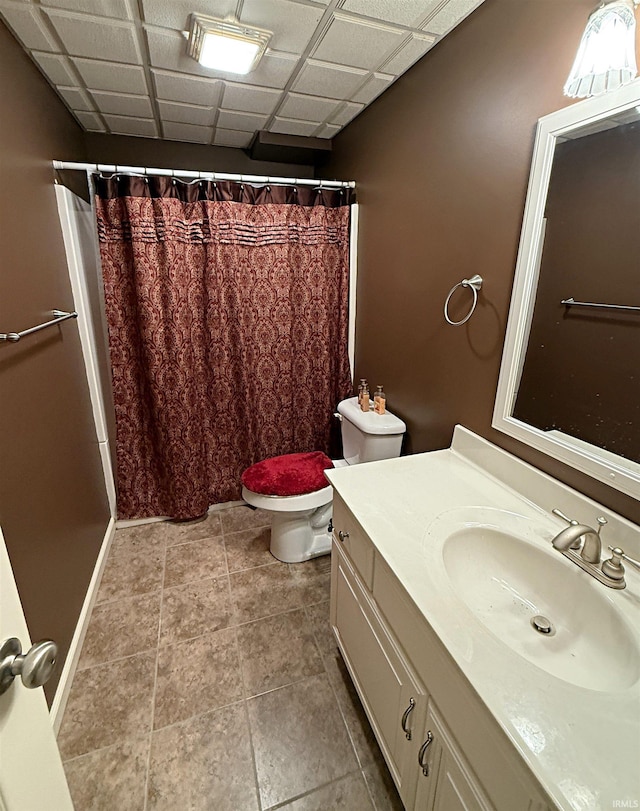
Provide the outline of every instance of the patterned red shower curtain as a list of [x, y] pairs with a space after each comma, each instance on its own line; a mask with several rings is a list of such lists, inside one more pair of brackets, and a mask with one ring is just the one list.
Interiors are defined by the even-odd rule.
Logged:
[[349, 260], [349, 192], [282, 187], [251, 187], [229, 182], [187, 184], [167, 178], [120, 178], [96, 178], [96, 211], [105, 293], [116, 417], [118, 513], [121, 519], [166, 515], [183, 520], [201, 515], [212, 504], [240, 498], [240, 473], [253, 462], [275, 455], [319, 449], [328, 453], [332, 414], [338, 401], [352, 391], [347, 352]]

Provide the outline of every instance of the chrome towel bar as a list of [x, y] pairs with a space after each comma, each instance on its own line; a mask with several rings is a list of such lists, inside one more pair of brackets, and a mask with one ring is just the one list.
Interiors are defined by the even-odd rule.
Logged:
[[55, 309], [52, 311], [53, 319], [20, 332], [16, 332], [0, 333], [0, 341], [17, 342], [22, 338], [26, 336], [55, 325], [72, 318], [77, 318], [78, 314], [76, 311], [68, 312]]
[[640, 306], [620, 305], [614, 304], [594, 303], [577, 301], [573, 297], [562, 300], [561, 303], [566, 306], [578, 306], [596, 308], [601, 308], [630, 311], [640, 311]]

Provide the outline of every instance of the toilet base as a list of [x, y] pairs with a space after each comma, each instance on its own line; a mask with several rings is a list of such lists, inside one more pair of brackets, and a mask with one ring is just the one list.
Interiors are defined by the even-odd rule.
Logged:
[[332, 513], [332, 503], [313, 509], [296, 512], [273, 512], [272, 517], [270, 550], [272, 555], [281, 561], [288, 563], [299, 563], [331, 552], [331, 534], [328, 529]]

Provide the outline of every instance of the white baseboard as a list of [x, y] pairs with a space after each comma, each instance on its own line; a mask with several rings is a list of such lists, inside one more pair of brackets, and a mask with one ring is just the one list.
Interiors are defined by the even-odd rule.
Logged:
[[97, 596], [98, 589], [115, 531], [115, 523], [114, 518], [110, 517], [96, 563], [64, 665], [60, 679], [50, 710], [50, 716], [54, 733], [58, 734], [62, 721], [73, 679], [77, 666], [92, 610]]

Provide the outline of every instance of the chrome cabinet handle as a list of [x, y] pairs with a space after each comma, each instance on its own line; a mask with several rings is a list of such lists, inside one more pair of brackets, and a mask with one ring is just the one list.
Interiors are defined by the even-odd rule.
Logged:
[[55, 666], [58, 649], [56, 644], [52, 640], [47, 640], [34, 644], [26, 654], [22, 654], [21, 642], [16, 638], [8, 638], [0, 646], [0, 694], [4, 693], [13, 682], [15, 677], [19, 674], [25, 687], [30, 688], [36, 688], [42, 686], [51, 676]]
[[433, 736], [430, 730], [427, 733], [426, 739], [419, 751], [418, 756], [418, 762], [422, 770], [424, 776], [429, 776], [429, 765], [425, 762], [424, 758], [427, 750], [433, 740]]
[[411, 698], [408, 706], [402, 715], [401, 724], [402, 729], [405, 734], [407, 740], [411, 740], [412, 734], [410, 729], [407, 729], [406, 725], [408, 718], [410, 714], [413, 710], [415, 706], [415, 700]]
[[339, 541], [343, 542], [350, 537], [348, 532], [343, 532], [341, 529], [338, 533]]

